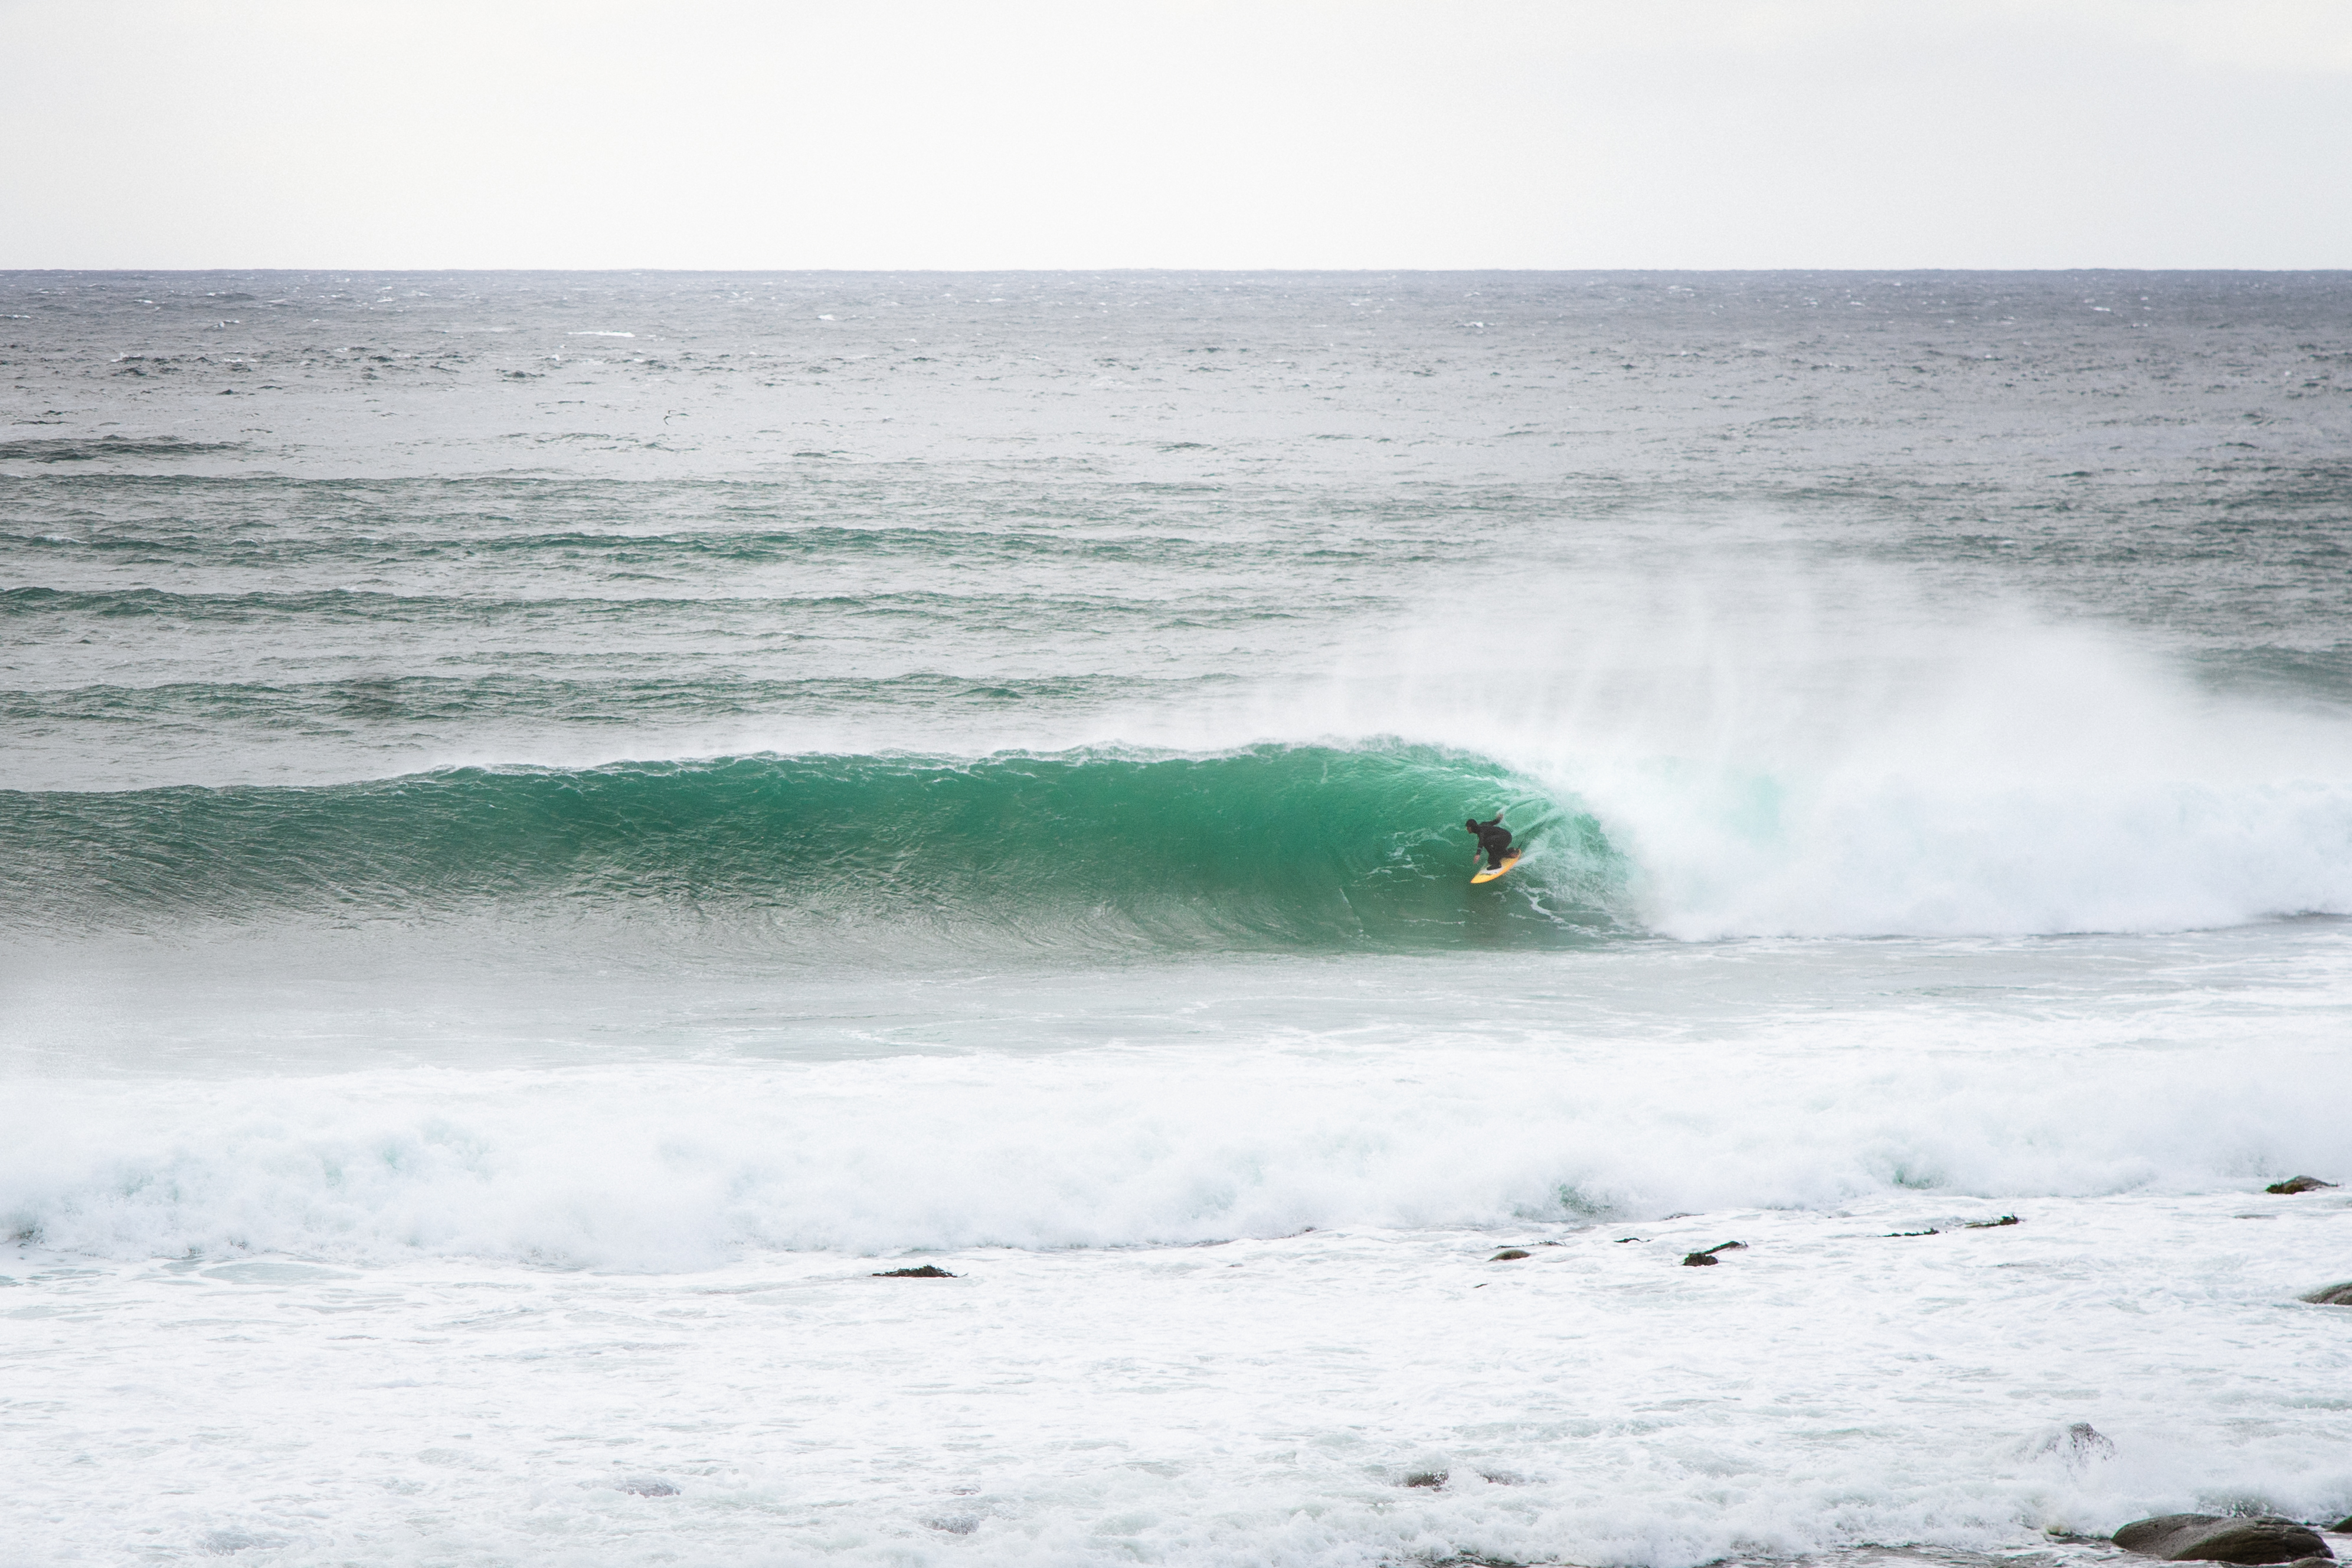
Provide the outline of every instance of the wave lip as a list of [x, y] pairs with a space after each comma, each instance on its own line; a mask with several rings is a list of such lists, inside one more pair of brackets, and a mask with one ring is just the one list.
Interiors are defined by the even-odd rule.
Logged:
[[[1574, 944], [1604, 925], [1623, 870], [1592, 817], [1488, 758], [1434, 747], [1380, 743], [1360, 747], [1266, 745], [1211, 756], [1091, 750], [957, 759], [908, 756], [798, 756], [625, 764], [580, 770], [466, 768], [359, 783], [0, 795], [1, 885], [12, 919], [133, 928], [187, 919], [257, 920], [309, 915], [434, 916], [500, 905], [666, 911], [766, 923], [785, 941], [930, 936], [973, 946], [1243, 949]], [[1537, 852], [1505, 888], [1471, 890], [1465, 815], [1507, 807]]]

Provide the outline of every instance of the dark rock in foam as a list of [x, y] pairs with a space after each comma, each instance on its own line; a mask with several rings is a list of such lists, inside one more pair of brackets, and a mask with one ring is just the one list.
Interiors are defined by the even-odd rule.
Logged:
[[2266, 1193], [2276, 1195], [2296, 1195], [2310, 1191], [2332, 1188], [2338, 1185], [2308, 1176], [2297, 1176], [2290, 1179], [2271, 1185], [2264, 1189]]
[[2291, 1563], [2307, 1558], [2333, 1560], [2333, 1552], [2316, 1531], [2294, 1521], [2272, 1516], [2230, 1517], [2191, 1513], [2159, 1516], [2126, 1525], [2115, 1532], [2114, 1543], [2131, 1552], [2171, 1561], [2207, 1561], [2250, 1564]]
[[[2326, 1286], [2304, 1295], [2299, 1300], [2313, 1304], [2352, 1306], [2352, 1280]], [[2336, 1527], [2338, 1531], [2352, 1530], [2352, 1519]]]
[[2115, 1443], [2088, 1423], [2076, 1422], [2042, 1438], [2032, 1450], [2035, 1456], [2051, 1455], [2075, 1468], [2115, 1456]]
[[950, 1279], [960, 1277], [935, 1266], [927, 1264], [923, 1266], [876, 1272], [870, 1277], [887, 1278]]

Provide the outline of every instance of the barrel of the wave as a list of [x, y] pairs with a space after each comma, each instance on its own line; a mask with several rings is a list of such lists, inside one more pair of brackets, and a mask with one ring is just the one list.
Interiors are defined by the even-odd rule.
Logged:
[[[1496, 940], [1572, 946], [1590, 938], [1621, 873], [1597, 822], [1485, 758], [1397, 742], [1344, 747], [1270, 743], [1202, 755], [1089, 749], [977, 757], [815, 753], [629, 761], [581, 768], [486, 765], [332, 783], [0, 792], [0, 936], [69, 925], [112, 929], [307, 926], [324, 914], [438, 928], [449, 921], [530, 922], [552, 912], [698, 949], [715, 930], [737, 931], [766, 951], [781, 941], [835, 961], [851, 950], [904, 959], [910, 952], [1437, 948]], [[1493, 790], [1546, 836], [1541, 897], [1484, 894], [1455, 882], [1458, 845], [1433, 826]], [[852, 821], [873, 853], [860, 876], [842, 876], [838, 841]]]

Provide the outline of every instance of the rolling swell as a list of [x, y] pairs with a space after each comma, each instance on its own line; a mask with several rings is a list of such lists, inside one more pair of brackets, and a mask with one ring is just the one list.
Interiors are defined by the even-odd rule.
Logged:
[[[1603, 925], [1622, 874], [1594, 820], [1486, 758], [1397, 744], [1360, 748], [1269, 746], [1210, 757], [1085, 752], [979, 758], [811, 756], [616, 765], [583, 770], [467, 768], [342, 785], [0, 794], [0, 890], [10, 922], [147, 929], [184, 920], [423, 917], [487, 911], [654, 910], [771, 924], [784, 941], [927, 936], [971, 946], [1292, 949], [1571, 943]], [[1505, 807], [1538, 848], [1528, 871], [1499, 888], [1469, 889], [1464, 814]]]

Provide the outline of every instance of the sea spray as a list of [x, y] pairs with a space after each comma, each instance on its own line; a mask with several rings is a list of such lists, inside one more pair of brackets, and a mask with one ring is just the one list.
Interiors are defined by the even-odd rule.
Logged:
[[1513, 614], [1482, 615], [1466, 589], [1438, 597], [1399, 635], [1365, 640], [1335, 663], [1329, 679], [1267, 699], [1255, 718], [1279, 734], [1373, 727], [1426, 744], [1473, 737], [1484, 755], [1584, 804], [1629, 868], [1623, 912], [1640, 927], [1684, 939], [2186, 930], [2299, 915], [2352, 913], [2352, 717], [2340, 703], [2211, 687], [2186, 660], [2126, 626], [2063, 622], [2011, 595], [1981, 590], [1938, 594], [1883, 561], [1827, 559], [1796, 548], [1783, 521], [1756, 517], [1717, 529], [1717, 550], [1670, 577], [1635, 574], [1612, 562], [1579, 573], [1531, 569], [1517, 575]]

